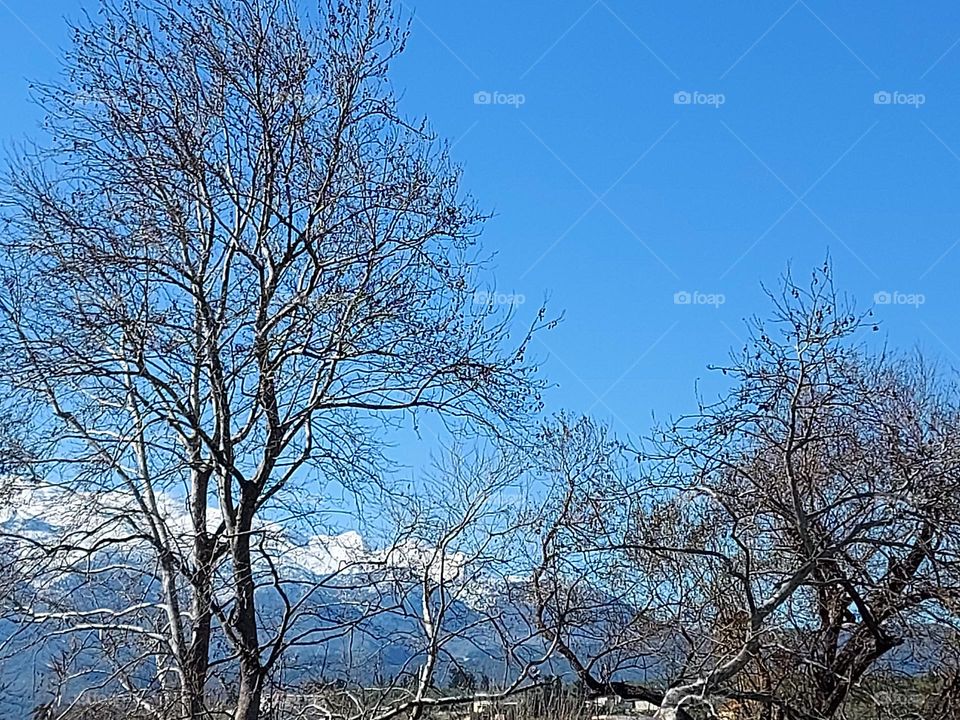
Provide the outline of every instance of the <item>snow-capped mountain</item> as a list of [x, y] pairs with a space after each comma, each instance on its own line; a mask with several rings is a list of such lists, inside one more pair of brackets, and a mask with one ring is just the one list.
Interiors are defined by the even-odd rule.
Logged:
[[[278, 524], [264, 523], [259, 529], [262, 539], [257, 571], [261, 587], [258, 593], [263, 637], [268, 640], [286, 618], [288, 639], [294, 640], [283, 661], [286, 681], [345, 678], [362, 683], [416, 669], [435, 633], [442, 643], [441, 679], [451, 661], [468, 659], [472, 672], [498, 677], [510, 671], [500, 632], [511, 619], [503, 582], [468, 566], [464, 553], [441, 551], [409, 536], [369, 545], [356, 529], [333, 534], [286, 533]], [[0, 689], [0, 717], [13, 717], [50, 696], [55, 667], [73, 652], [73, 661], [104, 668], [94, 673], [94, 683], [107, 681], [111, 638], [136, 644], [143, 636], [163, 638], [164, 616], [154, 548], [140, 531], [142, 523], [157, 522], [182, 557], [189, 560], [190, 521], [182, 501], [167, 495], [150, 500], [155, 511], [150, 518], [138, 509], [143, 501], [125, 492], [87, 494], [54, 487], [24, 484], [16, 488], [13, 501], [0, 515], [0, 533], [7, 541], [13, 565], [21, 569], [12, 601], [21, 605], [0, 619]], [[229, 613], [229, 567], [224, 566], [214, 589], [225, 615]], [[221, 635], [215, 643], [214, 653], [224, 657], [230, 650]], [[211, 530], [221, 521], [217, 508], [208, 509]], [[423, 624], [424, 608], [431, 614], [432, 627]], [[54, 639], [41, 644], [40, 637], [52, 631]], [[44, 550], [60, 545], [63, 551], [50, 555]]]

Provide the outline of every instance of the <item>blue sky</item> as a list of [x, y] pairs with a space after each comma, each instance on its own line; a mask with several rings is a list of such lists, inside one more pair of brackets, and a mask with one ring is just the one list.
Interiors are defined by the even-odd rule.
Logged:
[[[465, 168], [465, 184], [496, 217], [485, 228], [484, 246], [497, 254], [490, 282], [504, 301], [526, 300], [517, 306], [519, 319], [529, 319], [544, 296], [565, 321], [534, 344], [551, 382], [548, 409], [566, 408], [607, 418], [623, 433], [642, 433], [653, 414], [664, 417], [693, 407], [695, 381], [714, 388], [706, 367], [743, 343], [745, 317], [768, 309], [759, 283], [773, 283], [790, 262], [800, 278], [831, 253], [838, 282], [866, 309], [881, 292], [894, 301], [876, 308], [883, 339], [902, 349], [921, 348], [950, 367], [960, 365], [960, 329], [956, 321], [960, 236], [960, 7], [954, 3], [831, 3], [824, 0], [747, 2], [513, 1], [422, 0], [401, 5], [413, 20], [411, 41], [393, 76], [407, 113], [426, 114]], [[26, 78], [50, 79], [69, 36], [62, 18], [78, 14], [77, 3], [0, 0], [2, 60], [0, 137], [10, 140], [37, 133], [38, 114], [26, 101]]]

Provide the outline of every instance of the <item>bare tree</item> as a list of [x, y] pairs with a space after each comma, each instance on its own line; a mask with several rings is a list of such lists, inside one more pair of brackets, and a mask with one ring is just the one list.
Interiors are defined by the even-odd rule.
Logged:
[[[636, 471], [590, 421], [565, 422], [550, 432], [553, 461], [545, 466], [555, 481], [550, 517], [542, 541], [536, 589], [542, 625], [590, 688], [656, 701], [660, 718], [675, 718], [693, 707], [737, 705], [742, 715], [764, 718], [834, 718], [865, 693], [868, 674], [905, 651], [920, 655], [928, 668], [939, 662], [937, 646], [956, 611], [960, 538], [960, 404], [956, 388], [922, 360], [868, 352], [857, 342], [874, 327], [868, 317], [855, 314], [834, 291], [826, 266], [805, 287], [786, 279], [769, 323], [758, 323], [750, 345], [721, 370], [731, 382], [727, 395], [660, 430], [639, 454]], [[637, 682], [636, 666], [652, 654], [661, 660], [652, 682]], [[619, 622], [626, 632], [599, 636], [596, 629]]]
[[[478, 264], [474, 242], [482, 217], [459, 189], [459, 173], [422, 124], [410, 124], [398, 114], [385, 76], [406, 38], [386, 2], [371, 0], [332, 3], [312, 21], [288, 0], [134, 0], [103, 6], [96, 19], [77, 26], [62, 83], [35, 88], [47, 116], [48, 145], [22, 153], [8, 173], [4, 194], [2, 377], [26, 400], [41, 404], [31, 426], [44, 445], [28, 459], [31, 471], [81, 497], [97, 518], [54, 548], [94, 571], [113, 554], [127, 558], [124, 569], [142, 578], [143, 602], [94, 617], [60, 612], [65, 628], [94, 625], [100, 633], [136, 634], [149, 640], [158, 683], [179, 697], [179, 717], [201, 718], [213, 654], [210, 646], [220, 637], [239, 674], [235, 719], [257, 718], [264, 684], [288, 644], [289, 618], [263, 631], [257, 579], [270, 554], [266, 528], [286, 517], [318, 519], [294, 505], [309, 480], [334, 483], [354, 493], [379, 480], [384, 464], [375, 432], [386, 416], [432, 411], [452, 423], [497, 432], [516, 426], [538, 402], [522, 340], [506, 350], [509, 319], [472, 302]], [[187, 507], [187, 525], [172, 525], [171, 501]], [[272, 590], [292, 605], [278, 580]]]
[[[539, 646], [524, 647], [535, 638], [525, 633], [509, 596], [522, 544], [529, 530], [525, 525], [529, 505], [523, 465], [515, 456], [489, 455], [457, 447], [429, 473], [381, 505], [387, 540], [376, 553], [378, 569], [368, 575], [369, 590], [383, 596], [377, 604], [385, 610], [356, 631], [376, 641], [365, 650], [357, 648], [353, 662], [361, 672], [342, 688], [327, 688], [313, 700], [323, 717], [352, 720], [422, 717], [425, 713], [472, 703], [479, 688], [475, 682], [457, 686], [452, 679], [478, 672], [488, 673], [491, 684], [483, 698], [491, 703], [540, 686], [538, 668], [549, 661], [549, 653]], [[401, 665], [371, 682], [369, 672], [387, 657], [403, 657]]]

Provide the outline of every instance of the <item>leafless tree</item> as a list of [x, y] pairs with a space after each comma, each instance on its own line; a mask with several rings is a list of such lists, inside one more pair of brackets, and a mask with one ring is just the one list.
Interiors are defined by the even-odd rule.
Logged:
[[365, 686], [359, 677], [342, 687], [328, 687], [311, 699], [308, 709], [323, 710], [317, 715], [342, 720], [389, 720], [398, 716], [418, 718], [425, 713], [474, 702], [477, 687], [450, 687], [454, 673], [482, 670], [494, 676], [485, 700], [490, 703], [539, 686], [538, 668], [549, 661], [549, 653], [537, 645], [524, 651], [524, 644], [536, 638], [522, 632], [509, 593], [522, 543], [528, 532], [524, 525], [529, 505], [523, 465], [514, 457], [485, 455], [459, 447], [435, 467], [434, 472], [403, 489], [382, 506], [383, 522], [389, 540], [376, 555], [382, 567], [370, 576], [369, 591], [389, 600], [376, 603], [384, 609], [371, 626], [357, 630], [375, 641], [367, 650], [357, 649], [351, 664], [367, 674], [386, 657], [401, 656], [404, 662], [389, 675]]
[[[266, 628], [261, 613], [263, 579], [271, 574], [271, 530], [289, 520], [323, 524], [302, 496], [311, 483], [331, 483], [352, 494], [378, 484], [385, 466], [376, 430], [397, 415], [432, 412], [451, 424], [505, 434], [539, 404], [523, 340], [506, 347], [510, 318], [473, 302], [478, 258], [474, 243], [482, 217], [459, 189], [459, 172], [424, 126], [399, 116], [385, 74], [406, 38], [386, 1], [332, 2], [313, 19], [287, 0], [132, 0], [103, 6], [95, 19], [77, 25], [62, 82], [35, 88], [47, 116], [48, 144], [22, 152], [8, 171], [4, 188], [2, 379], [37, 410], [30, 426], [40, 446], [27, 460], [31, 472], [66, 490], [89, 514], [55, 547], [41, 548], [48, 572], [85, 568], [76, 592], [85, 594], [115, 556], [129, 579], [130, 604], [107, 612], [45, 606], [42, 615], [62, 622], [64, 633], [80, 626], [139, 648], [111, 678], [119, 683], [152, 662], [153, 689], [178, 696], [178, 717], [202, 718], [213, 663], [237, 663], [235, 719], [258, 718], [264, 685], [289, 644], [293, 618], [285, 615]], [[268, 585], [287, 609], [300, 607], [277, 574]], [[188, 522], [175, 524], [169, 503], [185, 505]]]
[[[946, 626], [956, 618], [960, 537], [960, 401], [956, 387], [921, 359], [868, 351], [860, 341], [875, 328], [868, 316], [855, 314], [835, 292], [826, 266], [805, 286], [786, 278], [770, 322], [756, 324], [751, 343], [720, 370], [731, 382], [726, 396], [663, 428], [644, 444], [635, 464], [593, 422], [564, 420], [547, 432], [545, 472], [554, 481], [534, 585], [542, 627], [591, 690], [654, 700], [660, 707], [658, 718], [675, 718], [696, 708], [734, 709], [745, 718], [835, 718], [864, 697], [869, 673], [900, 653], [919, 654], [928, 669], [938, 664]], [[660, 664], [646, 683], [637, 669], [654, 656]]]

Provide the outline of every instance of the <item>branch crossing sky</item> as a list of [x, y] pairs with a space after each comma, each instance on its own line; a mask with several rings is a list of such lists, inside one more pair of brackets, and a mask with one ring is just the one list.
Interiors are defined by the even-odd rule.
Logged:
[[[528, 321], [546, 296], [552, 313], [564, 312], [564, 322], [533, 345], [552, 382], [547, 409], [567, 408], [607, 418], [623, 434], [639, 434], [649, 427], [652, 412], [661, 418], [691, 409], [697, 379], [708, 396], [720, 384], [705, 367], [722, 361], [745, 340], [744, 318], [769, 309], [760, 282], [774, 286], [789, 262], [800, 279], [831, 254], [838, 284], [854, 295], [861, 310], [874, 305], [881, 332], [868, 339], [908, 350], [918, 346], [950, 368], [960, 365], [958, 274], [960, 259], [960, 5], [942, 0], [920, 3], [833, 3], [822, 0], [718, 2], [603, 0], [524, 1], [405, 0], [399, 7], [412, 19], [412, 39], [393, 76], [407, 113], [427, 116], [465, 167], [465, 185], [496, 217], [487, 225], [483, 244], [498, 255], [488, 288], [496, 302], [515, 304], [519, 321]], [[77, 2], [1, 0], [0, 136], [9, 142], [38, 134], [38, 111], [27, 103], [27, 78], [51, 79], [69, 36], [63, 18], [80, 14]]]

